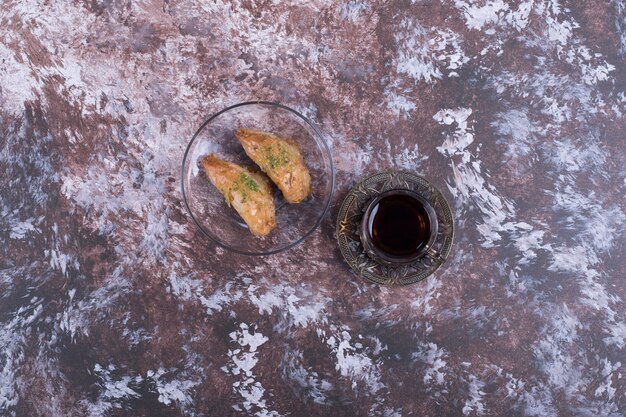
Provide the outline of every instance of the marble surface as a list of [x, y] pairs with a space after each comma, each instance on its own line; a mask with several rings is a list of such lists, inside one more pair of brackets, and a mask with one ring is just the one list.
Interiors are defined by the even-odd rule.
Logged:
[[[626, 201], [626, 150], [626, 4], [621, 0], [469, 0], [309, 1], [3, 0], [0, 6], [0, 416], [35, 416], [622, 416], [626, 414]], [[262, 259], [232, 255], [212, 245], [192, 224], [181, 203], [179, 164], [191, 134], [210, 114], [230, 104], [251, 99], [279, 101], [298, 109], [316, 122], [330, 143], [337, 170], [337, 185], [331, 213], [306, 243], [281, 254]], [[343, 263], [333, 236], [333, 224], [341, 197], [364, 175], [387, 168], [403, 168], [425, 175], [444, 190], [455, 211], [457, 235], [450, 261], [430, 279], [406, 288], [382, 288], [357, 279]]]

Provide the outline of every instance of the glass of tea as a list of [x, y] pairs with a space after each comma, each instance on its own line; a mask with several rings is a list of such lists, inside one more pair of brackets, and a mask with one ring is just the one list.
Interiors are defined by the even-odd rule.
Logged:
[[373, 260], [392, 266], [411, 263], [425, 256], [429, 256], [437, 262], [443, 262], [442, 257], [431, 248], [437, 235], [438, 227], [437, 217], [434, 209], [426, 199], [411, 190], [397, 189], [384, 192], [373, 199], [367, 206], [361, 222], [360, 233], [360, 238], [365, 251]]

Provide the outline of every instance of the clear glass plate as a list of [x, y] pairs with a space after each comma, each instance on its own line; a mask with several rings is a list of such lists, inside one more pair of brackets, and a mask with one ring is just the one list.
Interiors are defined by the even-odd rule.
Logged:
[[[329, 208], [334, 188], [335, 175], [330, 151], [320, 131], [312, 122], [296, 111], [278, 103], [256, 101], [240, 103], [222, 110], [211, 117], [197, 130], [186, 149], [182, 165], [182, 193], [186, 207], [195, 224], [210, 238], [219, 245], [234, 252], [252, 255], [270, 255], [292, 247], [301, 242], [318, 227]], [[253, 235], [235, 210], [227, 206], [222, 195], [213, 185], [199, 164], [200, 159], [211, 152], [218, 157], [240, 165], [258, 169], [234, 136], [236, 128], [247, 128], [271, 132], [296, 141], [300, 148], [311, 176], [312, 193], [306, 200], [298, 204], [287, 204], [279, 190], [274, 186], [277, 226], [267, 237], [257, 237]]]

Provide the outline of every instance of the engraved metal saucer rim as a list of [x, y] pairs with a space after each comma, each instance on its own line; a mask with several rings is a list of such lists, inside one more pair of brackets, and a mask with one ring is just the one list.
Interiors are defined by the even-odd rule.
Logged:
[[[336, 223], [336, 236], [342, 255], [355, 274], [369, 281], [383, 285], [392, 286], [408, 285], [422, 280], [431, 275], [442, 266], [450, 253], [454, 237], [454, 218], [449, 204], [439, 189], [423, 176], [404, 170], [389, 170], [370, 175], [359, 182], [349, 191], [341, 204]], [[405, 189], [414, 191], [421, 195], [432, 205], [436, 212], [438, 221], [441, 226], [433, 246], [440, 255], [440, 260], [429, 259], [420, 259], [413, 263], [399, 266], [391, 266], [385, 265], [372, 259], [365, 253], [358, 234], [358, 227], [363, 214], [364, 207], [374, 198], [381, 193], [393, 189]]]

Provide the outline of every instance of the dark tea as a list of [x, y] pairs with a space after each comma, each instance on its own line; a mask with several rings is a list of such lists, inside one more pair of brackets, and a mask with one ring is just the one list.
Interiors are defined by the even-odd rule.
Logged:
[[419, 195], [412, 191], [399, 189], [385, 192], [370, 202], [365, 212], [360, 231], [362, 244], [367, 253], [373, 258], [386, 263], [393, 264], [411, 262], [426, 253], [433, 241], [438, 229], [436, 214], [430, 204]]
[[430, 222], [428, 214], [423, 204], [413, 196], [407, 195], [391, 195], [381, 199], [372, 209], [369, 219], [368, 229], [373, 245], [383, 252], [396, 257], [413, 257], [419, 254], [430, 238]]

